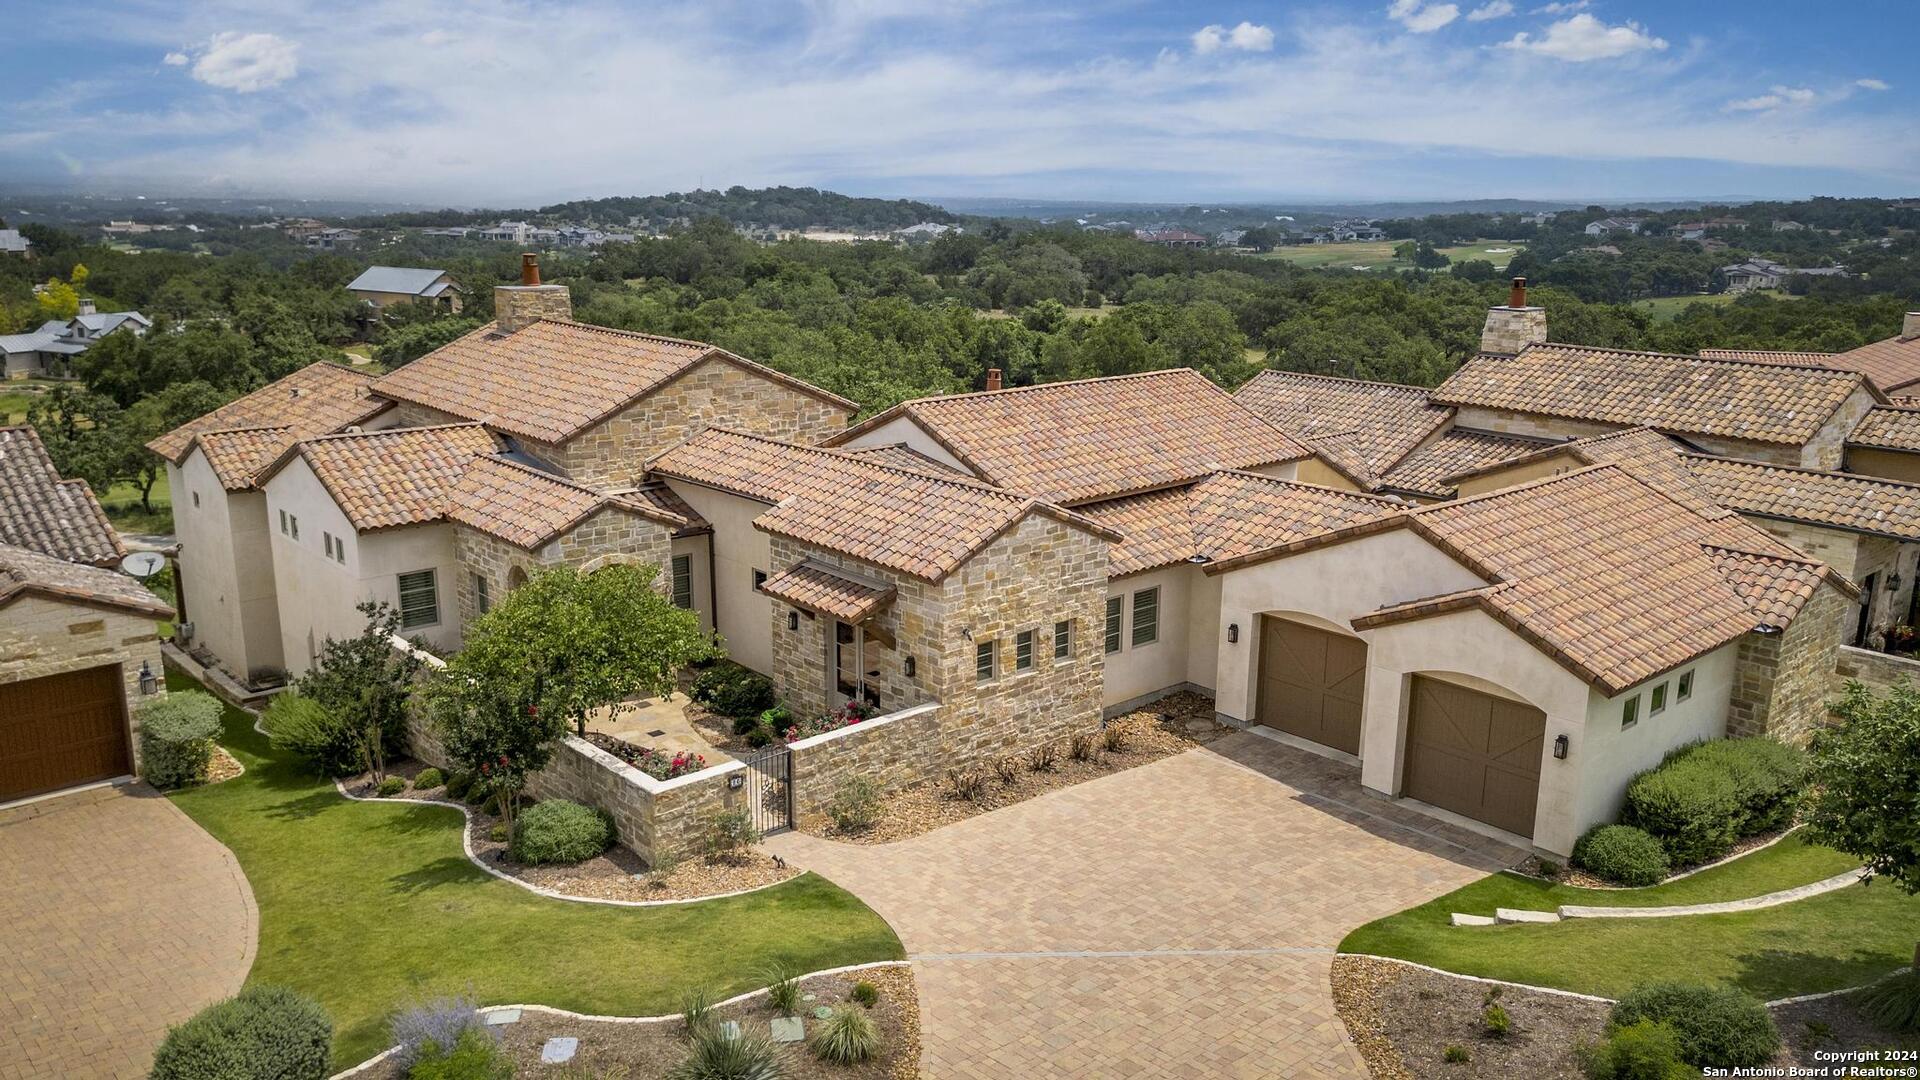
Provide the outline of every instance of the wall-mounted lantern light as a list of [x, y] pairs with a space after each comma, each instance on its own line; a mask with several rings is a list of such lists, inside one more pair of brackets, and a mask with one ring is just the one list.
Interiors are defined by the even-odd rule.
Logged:
[[789, 613], [788, 623], [790, 631], [797, 631], [799, 626], [799, 612], [791, 609]]
[[905, 676], [911, 678], [915, 676], [916, 670], [916, 661], [914, 656], [909, 655], [905, 658], [904, 665], [904, 670]]
[[139, 690], [142, 695], [150, 695], [155, 693], [157, 689], [157, 679], [148, 662], [143, 660], [138, 676], [138, 682]]
[[1902, 577], [1897, 570], [1889, 575], [1886, 587], [1888, 592], [1893, 593], [1898, 591], [1902, 583]]
[[1237, 643], [1239, 639], [1239, 628], [1237, 623], [1230, 623], [1227, 632], [1227, 639], [1229, 643]]
[[1565, 734], [1560, 734], [1555, 737], [1553, 747], [1553, 755], [1555, 759], [1563, 760], [1567, 758], [1570, 744], [1569, 737]]

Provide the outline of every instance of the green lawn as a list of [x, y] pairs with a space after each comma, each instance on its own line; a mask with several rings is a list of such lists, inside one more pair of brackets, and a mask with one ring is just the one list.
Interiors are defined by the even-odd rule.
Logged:
[[173, 524], [170, 500], [170, 489], [163, 475], [154, 483], [149, 500], [151, 511], [143, 509], [139, 490], [134, 484], [124, 481], [115, 484], [101, 495], [101, 502], [118, 531], [125, 533], [172, 534]]
[[[183, 810], [234, 851], [247, 875], [260, 910], [260, 943], [249, 981], [290, 985], [323, 1002], [335, 1022], [334, 1066], [348, 1067], [387, 1046], [386, 1020], [394, 1008], [431, 995], [470, 993], [484, 1003], [540, 1003], [597, 1014], [650, 1015], [674, 1012], [687, 989], [706, 984], [725, 997], [765, 984], [759, 973], [777, 957], [805, 971], [902, 957], [902, 947], [888, 926], [856, 898], [814, 874], [740, 898], [635, 910], [546, 899], [485, 874], [466, 859], [460, 846], [461, 813], [447, 806], [351, 802], [270, 747], [243, 711], [228, 709], [223, 743], [247, 768], [240, 778], [173, 796]], [[169, 687], [190, 690], [194, 683], [170, 672]]]
[[[1715, 307], [1733, 304], [1743, 294], [1725, 292], [1716, 294], [1696, 294], [1681, 296], [1647, 298], [1631, 302], [1632, 306], [1657, 322], [1671, 321], [1692, 304], [1704, 304]], [[1775, 300], [1790, 301], [1800, 298], [1791, 294], [1775, 292], [1763, 293]]]
[[[1277, 248], [1258, 257], [1283, 260], [1308, 269], [1364, 267], [1371, 270], [1396, 270], [1413, 268], [1410, 261], [1395, 259], [1394, 248], [1405, 241], [1388, 240], [1314, 245], [1290, 245]], [[1484, 260], [1492, 262], [1498, 270], [1504, 268], [1515, 254], [1524, 249], [1524, 245], [1516, 242], [1485, 239], [1468, 244], [1438, 248], [1440, 252], [1455, 261]], [[1490, 253], [1490, 248], [1512, 249]]]
[[1456, 928], [1447, 924], [1450, 913], [1491, 914], [1496, 906], [1550, 910], [1561, 904], [1649, 906], [1714, 902], [1749, 897], [1831, 877], [1858, 863], [1839, 853], [1803, 842], [1797, 835], [1737, 861], [1651, 890], [1615, 891], [1554, 886], [1508, 874], [1493, 875], [1433, 901], [1361, 927], [1347, 936], [1339, 950], [1396, 957], [1455, 972], [1615, 997], [1638, 982], [1675, 977], [1735, 985], [1764, 1000], [1860, 985], [1911, 962], [1915, 939], [1920, 936], [1920, 901], [1884, 883], [1853, 887], [1757, 912], [1635, 920], [1570, 920], [1555, 924]]

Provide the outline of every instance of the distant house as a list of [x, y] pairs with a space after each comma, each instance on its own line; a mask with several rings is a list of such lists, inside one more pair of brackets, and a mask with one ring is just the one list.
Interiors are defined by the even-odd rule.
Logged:
[[361, 237], [357, 231], [341, 228], [330, 227], [307, 233], [302, 239], [307, 247], [315, 250], [332, 251], [349, 249], [357, 245]]
[[32, 243], [16, 229], [0, 229], [0, 254], [27, 255]]
[[895, 231], [894, 236], [903, 240], [931, 240], [947, 233], [961, 231], [958, 227], [946, 224], [933, 222], [922, 222]]
[[1773, 230], [1777, 232], [1792, 231], [1807, 231], [1808, 226], [1793, 220], [1776, 220], [1771, 223]]
[[1799, 276], [1848, 277], [1845, 267], [1798, 268], [1787, 266], [1766, 258], [1754, 257], [1745, 262], [1722, 267], [1720, 271], [1727, 281], [1727, 291], [1734, 293], [1778, 288], [1790, 277]]
[[82, 299], [79, 313], [71, 320], [48, 320], [35, 330], [26, 334], [0, 335], [0, 369], [8, 380], [35, 378], [68, 378], [72, 376], [71, 358], [86, 351], [93, 342], [122, 329], [141, 337], [152, 327], [151, 320], [137, 312], [97, 313], [92, 299]]
[[1165, 247], [1180, 247], [1199, 248], [1207, 246], [1209, 241], [1206, 236], [1178, 228], [1138, 229], [1133, 235], [1140, 241]]
[[1677, 238], [1683, 240], [1700, 240], [1704, 238], [1709, 226], [1706, 222], [1687, 222], [1674, 225], [1671, 233]]
[[377, 310], [399, 303], [432, 303], [456, 314], [461, 308], [461, 296], [464, 291], [445, 271], [427, 268], [372, 266], [347, 285], [347, 291]]
[[485, 227], [472, 231], [473, 238], [481, 240], [522, 244], [529, 242], [534, 228], [529, 223], [522, 221], [501, 221], [492, 226]]
[[1242, 243], [1248, 230], [1240, 229], [1230, 229], [1219, 232], [1214, 238], [1217, 245], [1228, 247], [1237, 247]]
[[1635, 219], [1608, 217], [1588, 224], [1584, 230], [1586, 235], [1595, 237], [1610, 235], [1615, 232], [1624, 232], [1636, 235], [1640, 230], [1642, 222]]

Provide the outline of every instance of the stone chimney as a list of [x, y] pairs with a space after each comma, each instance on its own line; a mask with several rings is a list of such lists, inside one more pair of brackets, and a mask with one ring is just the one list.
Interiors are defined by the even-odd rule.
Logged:
[[497, 286], [494, 291], [496, 332], [510, 334], [538, 320], [571, 320], [571, 303], [569, 290], [565, 286], [541, 284], [536, 253], [524, 253], [522, 263], [521, 284], [513, 286]]
[[986, 375], [985, 390], [990, 391], [997, 391], [1002, 389], [1002, 369], [997, 368], [989, 368]]
[[1526, 303], [1526, 278], [1516, 277], [1512, 281], [1509, 303], [1505, 306], [1497, 306], [1490, 309], [1483, 330], [1480, 352], [1498, 355], [1516, 355], [1528, 344], [1545, 342], [1547, 338], [1546, 316], [1543, 308]]
[[[96, 308], [95, 301], [91, 298], [79, 298], [77, 315], [92, 315], [96, 313]], [[1914, 316], [1909, 314], [1909, 321], [1913, 320]]]
[[1902, 331], [1899, 336], [1901, 341], [1909, 341], [1920, 337], [1920, 311], [1909, 311], [1904, 314]]

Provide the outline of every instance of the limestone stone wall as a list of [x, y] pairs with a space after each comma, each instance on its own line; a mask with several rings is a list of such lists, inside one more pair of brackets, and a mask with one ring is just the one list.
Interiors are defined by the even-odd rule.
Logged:
[[153, 618], [117, 610], [70, 603], [29, 595], [9, 604], [0, 615], [0, 683], [8, 683], [113, 664], [118, 664], [128, 710], [128, 726], [137, 772], [139, 763], [138, 718], [134, 711], [143, 699], [139, 687], [139, 672], [144, 661], [161, 686], [156, 693], [165, 693], [160, 643]]
[[402, 401], [397, 403], [388, 415], [394, 421], [392, 426], [396, 428], [409, 428], [446, 425], [471, 422], [470, 418], [462, 417], [420, 404]]
[[1920, 685], [1920, 659], [1891, 655], [1871, 650], [1842, 645], [1838, 652], [1836, 667], [1836, 689], [1847, 680], [1857, 680], [1875, 687], [1887, 687], [1904, 680]]
[[528, 444], [525, 448], [545, 460], [552, 454], [557, 465], [576, 482], [602, 488], [635, 484], [642, 476], [645, 461], [707, 427], [716, 426], [812, 445], [845, 428], [849, 411], [732, 363], [717, 359], [705, 363], [557, 448]]
[[1518, 308], [1499, 306], [1490, 310], [1483, 326], [1480, 352], [1510, 356], [1518, 353], [1528, 344], [1548, 341], [1546, 312], [1543, 307], [1531, 306]]
[[592, 569], [616, 561], [652, 564], [661, 570], [653, 586], [664, 593], [670, 589], [671, 530], [663, 524], [612, 506], [590, 516], [571, 531], [532, 552], [459, 523], [454, 526], [455, 550], [461, 571], [455, 592], [464, 626], [479, 616], [478, 579], [485, 579], [490, 604], [497, 604], [506, 596], [516, 568], [529, 577], [543, 569], [561, 565]]
[[847, 779], [856, 775], [875, 782], [883, 793], [939, 778], [948, 764], [939, 750], [940, 705], [931, 702], [790, 744], [791, 781], [796, 824], [805, 829], [823, 819], [836, 792]]
[[512, 285], [494, 287], [495, 323], [498, 333], [509, 334], [530, 323], [541, 319], [568, 320], [572, 318], [570, 291], [562, 285]]
[[[930, 689], [928, 658], [937, 655], [944, 597], [940, 587], [832, 552], [803, 545], [786, 537], [769, 537], [771, 573], [779, 573], [806, 559], [844, 568], [860, 577], [893, 585], [897, 590], [895, 601], [868, 624], [880, 634], [869, 632], [864, 654], [867, 681], [878, 692], [880, 711], [890, 712], [935, 699]], [[832, 680], [830, 643], [835, 632], [835, 620], [798, 611], [797, 628], [789, 628], [790, 616], [799, 610], [767, 597], [772, 635], [773, 670], [769, 673], [787, 704], [803, 714], [829, 711], [845, 703]], [[915, 658], [916, 674], [908, 677], [905, 670], [907, 658]], [[893, 637], [891, 648], [882, 638]]]
[[1845, 440], [1859, 422], [1875, 404], [1872, 394], [1863, 387], [1854, 391], [1801, 450], [1801, 464], [1806, 467], [1831, 470], [1841, 468], [1847, 456]]
[[1804, 742], [1824, 720], [1832, 677], [1838, 663], [1845, 622], [1852, 605], [1836, 588], [1821, 586], [1786, 630], [1777, 634], [1747, 633], [1739, 644], [1727, 724], [1728, 736], [1770, 735], [1793, 742]]

